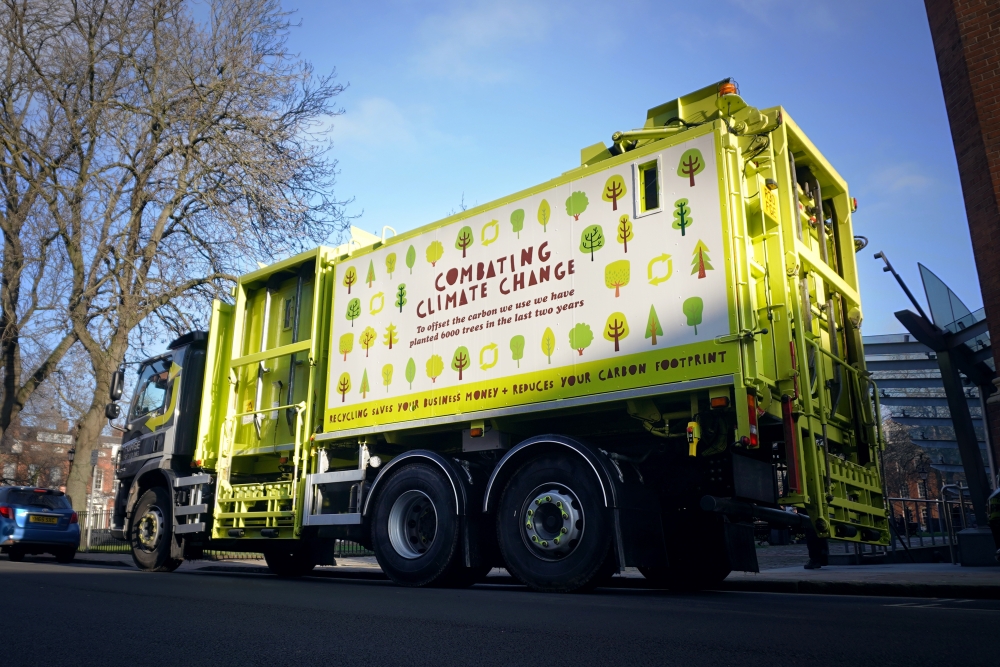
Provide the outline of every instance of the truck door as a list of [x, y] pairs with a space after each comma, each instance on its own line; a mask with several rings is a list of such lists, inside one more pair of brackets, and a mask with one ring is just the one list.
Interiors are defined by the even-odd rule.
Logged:
[[162, 456], [166, 432], [173, 422], [173, 415], [178, 393], [176, 383], [179, 376], [179, 368], [172, 363], [172, 354], [147, 361], [141, 368], [133, 399], [126, 420], [126, 429], [119, 460], [120, 469], [119, 478], [131, 478], [142, 466], [145, 461], [156, 456]]

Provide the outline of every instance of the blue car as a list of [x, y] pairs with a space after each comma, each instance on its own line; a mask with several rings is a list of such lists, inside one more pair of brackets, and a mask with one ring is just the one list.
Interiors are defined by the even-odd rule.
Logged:
[[25, 555], [47, 553], [54, 555], [59, 562], [67, 563], [73, 560], [80, 542], [80, 531], [77, 514], [72, 508], [69, 498], [60, 491], [30, 487], [0, 487], [0, 551], [7, 553], [10, 561], [21, 562]]

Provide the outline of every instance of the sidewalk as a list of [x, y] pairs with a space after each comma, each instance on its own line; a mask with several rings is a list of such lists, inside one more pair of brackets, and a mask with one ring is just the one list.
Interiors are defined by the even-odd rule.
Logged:
[[[830, 566], [815, 570], [804, 570], [801, 565], [787, 566], [784, 562], [798, 557], [793, 553], [787, 553], [778, 558], [760, 558], [765, 569], [772, 562], [783, 562], [780, 566], [753, 573], [734, 572], [719, 586], [719, 590], [811, 594], [861, 595], [904, 597], [978, 599], [1000, 599], [1000, 567], [964, 567], [945, 563]], [[346, 579], [388, 580], [373, 557], [349, 558], [339, 558], [336, 566], [317, 567], [311, 576]], [[208, 561], [185, 561], [179, 571], [221, 572], [253, 575], [269, 573], [263, 560], [240, 560]], [[135, 568], [128, 554], [79, 553], [75, 562], [82, 564]], [[635, 568], [627, 568], [625, 572], [614, 577], [608, 586], [618, 588], [647, 588], [648, 584]], [[494, 569], [484, 583], [498, 585], [515, 585], [516, 581], [501, 569]]]

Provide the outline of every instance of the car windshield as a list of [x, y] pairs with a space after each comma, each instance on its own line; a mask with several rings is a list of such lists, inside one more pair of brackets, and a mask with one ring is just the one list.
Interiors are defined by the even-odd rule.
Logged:
[[58, 495], [40, 492], [20, 490], [11, 490], [8, 494], [6, 502], [11, 505], [20, 506], [36, 507], [53, 510], [58, 509], [72, 509], [69, 500], [65, 495]]

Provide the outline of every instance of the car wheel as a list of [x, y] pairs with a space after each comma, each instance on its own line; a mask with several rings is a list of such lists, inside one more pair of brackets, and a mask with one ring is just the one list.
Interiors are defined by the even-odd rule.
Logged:
[[25, 555], [25, 551], [21, 548], [11, 546], [8, 551], [8, 557], [10, 561], [15, 562], [23, 562]]
[[264, 553], [265, 562], [273, 575], [283, 578], [298, 578], [306, 575], [314, 569], [315, 565], [312, 553], [308, 548], [292, 551], [269, 551]]
[[73, 561], [75, 557], [76, 553], [76, 548], [66, 548], [58, 551], [54, 554], [57, 562], [62, 563], [69, 563]]
[[592, 470], [579, 459], [556, 456], [549, 454], [528, 462], [516, 471], [505, 488], [498, 510], [497, 529], [500, 548], [508, 569], [514, 577], [536, 590], [550, 592], [571, 592], [594, 586], [615, 569], [612, 549], [612, 524], [609, 510], [604, 506], [602, 489]]
[[392, 476], [378, 494], [372, 520], [372, 542], [377, 559], [384, 572], [397, 584], [407, 586], [448, 585], [453, 572], [457, 578], [462, 574], [454, 569], [459, 567], [459, 523], [453, 487], [441, 471], [422, 464], [412, 464], [402, 468]]
[[172, 504], [168, 491], [161, 487], [153, 487], [145, 492], [137, 503], [131, 524], [130, 537], [133, 560], [140, 570], [152, 572], [169, 572], [178, 568], [182, 561], [170, 557], [170, 549], [172, 518]]

